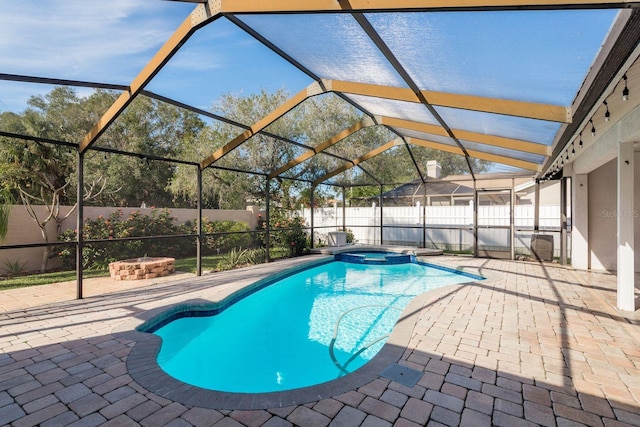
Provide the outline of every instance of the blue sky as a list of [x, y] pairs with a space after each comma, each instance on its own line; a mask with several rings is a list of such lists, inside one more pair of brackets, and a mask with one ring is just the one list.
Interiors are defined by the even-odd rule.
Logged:
[[[144, 0], [0, 0], [0, 73], [15, 74], [120, 84], [129, 84], [146, 63], [196, 6], [188, 3]], [[310, 79], [225, 19], [221, 19], [196, 33], [147, 88], [160, 94], [209, 110], [214, 101], [223, 93], [252, 93], [262, 89], [275, 90], [281, 87], [295, 93], [310, 83]], [[29, 95], [49, 93], [52, 86], [0, 81], [0, 111], [23, 111]], [[91, 89], [77, 88], [80, 95], [90, 94]]]

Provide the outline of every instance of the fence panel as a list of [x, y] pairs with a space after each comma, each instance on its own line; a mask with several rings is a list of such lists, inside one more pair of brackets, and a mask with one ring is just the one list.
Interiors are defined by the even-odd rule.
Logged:
[[473, 225], [473, 206], [426, 206], [426, 222], [427, 226], [439, 225], [454, 226], [466, 225], [465, 226]]
[[[384, 207], [383, 214], [384, 233], [383, 238], [385, 244], [421, 246], [424, 238], [424, 245], [428, 247], [456, 251], [470, 251], [473, 247], [473, 206], [432, 206]], [[380, 206], [370, 207], [350, 207], [345, 209], [346, 217], [345, 226], [353, 232], [356, 243], [363, 244], [377, 244], [380, 240]], [[515, 250], [516, 254], [529, 254], [530, 241], [533, 229], [535, 207], [531, 205], [517, 205], [514, 209], [514, 221], [516, 228]], [[314, 211], [314, 221], [317, 228], [315, 237], [317, 242], [326, 243], [327, 232], [343, 229], [342, 208], [319, 208]], [[509, 227], [510, 207], [498, 205], [479, 206], [480, 226]], [[560, 229], [560, 206], [541, 206], [539, 221], [540, 231], [551, 231]], [[508, 241], [509, 229], [489, 228], [482, 233], [479, 244], [485, 247], [501, 247], [503, 242]], [[303, 209], [302, 214], [309, 225], [311, 221], [310, 209]], [[559, 250], [559, 240], [555, 245], [557, 255]], [[554, 234], [554, 241], [559, 237]], [[423, 232], [423, 222], [426, 228]]]

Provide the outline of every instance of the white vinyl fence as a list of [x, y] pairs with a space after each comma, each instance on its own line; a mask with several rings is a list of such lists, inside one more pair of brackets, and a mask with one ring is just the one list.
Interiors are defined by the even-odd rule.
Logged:
[[[408, 207], [384, 207], [382, 222], [384, 226], [383, 243], [390, 245], [400, 245], [423, 246], [435, 248], [456, 251], [469, 251], [473, 249], [473, 206], [410, 206]], [[510, 207], [499, 206], [479, 206], [478, 211], [478, 231], [479, 247], [488, 250], [509, 250]], [[375, 205], [368, 207], [353, 207], [345, 209], [346, 217], [345, 225], [354, 235], [357, 244], [380, 244], [380, 222], [381, 208]], [[514, 222], [516, 230], [515, 247], [516, 254], [529, 254], [530, 242], [534, 224], [534, 206], [522, 205], [514, 208]], [[329, 232], [342, 230], [343, 222], [343, 207], [338, 207], [314, 209], [315, 242], [326, 243]], [[553, 234], [555, 253], [559, 256], [560, 206], [540, 206], [539, 228], [541, 232]], [[311, 209], [303, 209], [300, 213], [305, 219], [307, 224], [311, 225]]]

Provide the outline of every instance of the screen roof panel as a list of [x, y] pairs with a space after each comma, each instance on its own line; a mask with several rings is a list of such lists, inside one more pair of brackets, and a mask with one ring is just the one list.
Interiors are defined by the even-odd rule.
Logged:
[[371, 126], [360, 130], [350, 135], [326, 150], [327, 153], [331, 153], [349, 159], [354, 159], [365, 154], [370, 151], [397, 137], [390, 131], [382, 126]]
[[486, 145], [463, 140], [461, 143], [467, 150], [473, 150], [491, 154], [495, 154], [501, 156], [540, 164], [545, 160], [546, 156], [539, 155], [503, 148]]
[[276, 169], [283, 163], [292, 159], [301, 152], [300, 148], [292, 144], [259, 134], [251, 138], [218, 160], [215, 164], [216, 166], [234, 169], [248, 170], [263, 174], [267, 174]]
[[421, 122], [431, 124], [439, 124], [433, 116], [426, 107], [420, 104], [408, 102], [358, 95], [350, 95], [346, 96], [352, 100], [372, 114]]
[[617, 14], [616, 10], [573, 10], [569, 11], [539, 11], [423, 13], [383, 13], [366, 16], [421, 89], [567, 106], [571, 104]]
[[309, 159], [304, 162], [293, 167], [282, 174], [283, 177], [303, 179], [309, 181], [313, 181], [348, 162], [322, 153]]
[[[607, 54], [614, 42], [603, 43], [615, 18], [632, 14], [617, 12], [615, 4], [598, 4], [593, 10], [589, 4], [555, 4], [540, 10], [490, 11], [472, 7], [462, 12], [447, 8], [418, 11], [388, 3], [387, 12], [297, 13], [308, 5], [254, 2], [267, 13], [233, 15], [233, 1], [218, 9], [182, 2], [170, 2], [71, 0], [64, 2], [26, 0], [16, 4], [4, 0], [0, 20], [0, 73], [44, 76], [75, 81], [113, 83], [131, 87], [120, 98], [136, 97], [142, 88], [207, 110], [219, 94], [293, 89], [305, 99], [327, 89], [318, 83], [306, 88], [313, 78], [331, 79], [335, 91], [341, 81], [346, 98], [361, 106], [364, 113], [438, 125], [445, 132], [439, 136], [442, 151], [449, 151], [456, 139], [477, 141], [467, 146], [478, 152], [508, 152], [510, 147], [477, 135], [489, 135], [543, 144], [541, 150], [530, 149], [527, 159], [540, 163], [544, 161], [544, 149], [555, 141], [562, 125], [545, 121], [557, 118], [529, 113], [519, 114], [544, 120], [510, 117], [509, 106], [535, 102], [543, 109], [553, 104], [563, 108], [571, 105], [590, 67], [611, 59], [611, 55], [594, 60], [600, 49]], [[106, 112], [115, 116], [99, 120], [83, 140], [81, 150], [89, 149], [104, 130], [114, 123], [129, 103], [127, 99]], [[301, 143], [323, 142], [332, 136], [277, 132]], [[230, 165], [233, 158], [251, 163], [252, 159], [243, 158], [242, 142], [223, 162]], [[251, 135], [266, 129], [273, 132], [282, 121], [273, 121], [251, 129]], [[194, 7], [204, 15], [203, 21], [187, 19]], [[276, 144], [291, 145], [284, 141], [268, 141], [269, 151], [277, 152]], [[435, 140], [416, 131], [406, 131], [409, 137]], [[12, 111], [7, 98], [0, 98], [0, 110]], [[359, 92], [353, 88], [356, 84], [380, 86]], [[345, 130], [345, 123], [327, 129], [327, 134]], [[261, 173], [268, 173], [277, 162], [273, 161], [266, 167], [256, 166]], [[280, 7], [297, 9], [292, 14], [272, 12]], [[336, 145], [338, 153], [356, 152], [357, 145], [349, 149]], [[301, 149], [295, 149], [277, 160], [293, 158]], [[498, 112], [502, 114], [479, 113], [461, 108]], [[622, 25], [615, 25], [611, 34], [618, 35]], [[1, 55], [6, 45], [11, 45], [11, 53]], [[571, 111], [558, 120], [569, 122]], [[339, 2], [339, 8], [346, 8], [351, 2]], [[256, 118], [245, 125], [261, 124]], [[237, 6], [254, 3], [238, 0]], [[150, 61], [159, 48], [161, 55]], [[335, 3], [322, 6], [334, 10]], [[413, 103], [395, 100], [412, 98]], [[305, 108], [313, 102], [300, 101]], [[501, 104], [491, 109], [484, 104]], [[171, 49], [161, 48], [165, 40]], [[410, 95], [400, 97], [399, 89]], [[619, 58], [628, 52], [616, 52]], [[285, 114], [297, 114], [296, 108]], [[475, 131], [478, 140], [468, 134]]]
[[[398, 183], [414, 181], [420, 178], [405, 144], [400, 143], [391, 148], [382, 152], [363, 163], [363, 166], [374, 172], [375, 175], [383, 178], [383, 182], [398, 184]], [[400, 177], [400, 181], [395, 182], [389, 177], [398, 177], [396, 170], [407, 171]]]
[[467, 110], [455, 109], [444, 107], [435, 107], [438, 112], [451, 128], [464, 130], [486, 134], [529, 141], [547, 145], [551, 145], [561, 125], [560, 123], [544, 121], [532, 119], [500, 115]]
[[388, 85], [402, 87], [406, 86], [400, 77], [353, 18], [347, 14], [310, 14], [288, 15], [273, 14], [269, 15], [248, 15], [240, 17], [241, 21], [250, 26], [320, 78]]
[[453, 146], [458, 146], [453, 139], [449, 137], [438, 135], [430, 134], [413, 130], [398, 128], [394, 128], [397, 130], [404, 136], [430, 141]]
[[[7, 111], [18, 111], [13, 120], [9, 116], [1, 123], [13, 125], [14, 129], [0, 128], [0, 131], [11, 133], [20, 133], [20, 127], [24, 135], [37, 137], [74, 144], [78, 144], [94, 124], [94, 120], [104, 114], [113, 102], [116, 96], [113, 91], [102, 89], [95, 89], [84, 87], [66, 86], [0, 81], [0, 115], [4, 112], [6, 106], [10, 106]], [[37, 126], [30, 124], [31, 120], [40, 120], [41, 124]], [[35, 114], [28, 118], [27, 110]], [[22, 97], [26, 98], [22, 105]]]
[[370, 175], [358, 167], [353, 167], [321, 183], [328, 185], [349, 187], [355, 184], [356, 185], [379, 186], [379, 183]]
[[[417, 164], [422, 176], [426, 179], [428, 175], [427, 163], [434, 160], [439, 162], [441, 166], [441, 177], [445, 177], [449, 175], [469, 174], [469, 168], [464, 156], [459, 154], [449, 153], [444, 153], [443, 151], [431, 148], [421, 146], [410, 143], [409, 148]], [[471, 164], [476, 164], [478, 161], [471, 159]]]
[[[491, 173], [499, 174], [503, 173], [508, 174], [527, 174], [534, 175], [531, 171], [524, 169], [507, 165], [502, 164], [493, 162], [485, 162], [485, 171], [491, 171]], [[482, 184], [482, 180], [480, 180], [480, 187]]]
[[224, 111], [216, 110], [217, 100], [224, 94], [240, 95], [260, 92], [262, 90], [273, 92], [285, 87], [294, 92], [298, 92], [310, 84], [312, 79], [232, 23], [223, 17], [198, 30], [181, 48], [160, 71], [146, 88], [151, 91], [182, 102], [188, 102], [193, 106], [223, 115]]

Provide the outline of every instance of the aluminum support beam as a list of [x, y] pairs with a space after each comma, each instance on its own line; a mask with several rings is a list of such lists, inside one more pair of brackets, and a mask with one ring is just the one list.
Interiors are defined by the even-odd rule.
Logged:
[[[571, 123], [572, 112], [570, 107], [483, 97], [421, 90], [420, 94], [431, 105], [485, 112], [564, 123]], [[322, 80], [324, 86], [331, 91], [416, 103], [422, 103], [420, 97], [412, 89], [334, 80]]]
[[202, 170], [197, 166], [197, 214], [198, 212], [197, 225], [196, 253], [197, 259], [197, 276], [202, 276], [202, 245], [203, 241], [202, 226], [202, 219], [203, 221], [202, 213]]
[[265, 196], [266, 204], [265, 218], [266, 224], [265, 236], [266, 256], [266, 263], [270, 262], [270, 202], [270, 190], [271, 180], [266, 176], [266, 186], [265, 184], [266, 192]]
[[261, 131], [301, 103], [308, 98], [322, 93], [322, 89], [318, 83], [314, 83], [297, 94], [268, 114], [263, 118], [251, 126], [246, 130], [201, 162], [201, 168], [203, 169], [211, 165], [215, 162], [246, 141], [253, 136]]
[[344, 186], [342, 188], [342, 228], [346, 233], [346, 190]]
[[598, 7], [618, 8], [633, 7], [638, 7], [638, 2], [630, 0], [583, 0], [577, 1], [555, 0], [406, 0], [309, 0], [302, 1], [294, 0], [267, 1], [263, 0], [220, 0], [224, 13], [275, 13], [279, 12], [294, 13], [341, 12], [358, 12], [411, 11], [481, 10], [480, 11], [490, 10], [567, 9], [582, 9]]
[[[507, 149], [545, 156], [549, 156], [551, 151], [551, 147], [546, 145], [527, 141], [490, 135], [474, 132], [457, 129], [451, 129], [451, 132], [458, 138], [464, 140]], [[404, 129], [442, 136], [449, 136], [445, 129], [441, 126], [402, 119], [376, 116], [377, 122], [391, 127]]]
[[[541, 167], [539, 164], [509, 157], [496, 155], [475, 150], [466, 150], [470, 157], [476, 158], [489, 161], [503, 164], [520, 168], [538, 172]], [[405, 138], [411, 144], [417, 145], [422, 147], [435, 149], [456, 154], [465, 155], [459, 147], [430, 141], [423, 140], [416, 138]]]
[[479, 245], [478, 226], [479, 196], [477, 187], [475, 179], [474, 182], [474, 194], [473, 217], [473, 239], [474, 243], [473, 247], [474, 257], [479, 257], [479, 251], [478, 247]]
[[314, 247], [314, 210], [315, 200], [314, 195], [316, 186], [313, 184], [311, 184], [310, 193], [310, 218], [311, 216], [310, 233], [311, 234], [310, 241], [311, 239], [310, 248], [313, 249]]
[[510, 260], [515, 260], [515, 245], [516, 241], [515, 234], [515, 206], [516, 202], [515, 185], [515, 179], [512, 178], [512, 183], [510, 191], [510, 214], [509, 233], [510, 237], [509, 241], [510, 249]]
[[427, 214], [426, 216], [427, 208], [427, 182], [423, 183], [423, 192], [422, 215], [422, 248], [426, 248], [426, 241], [427, 227], [426, 229], [427, 221]]
[[78, 149], [77, 154], [77, 205], [76, 220], [77, 236], [76, 259], [76, 273], [77, 287], [76, 294], [77, 299], [83, 299], [83, 260], [84, 238], [83, 228], [84, 220], [84, 153]]
[[537, 179], [535, 182], [534, 193], [534, 233], [537, 233], [539, 230], [540, 207], [540, 183]]
[[352, 162], [324, 175], [313, 182], [313, 185], [316, 186], [325, 181], [339, 174], [344, 172], [349, 169], [354, 167], [361, 163], [386, 151], [397, 145], [403, 142], [399, 139], [394, 139], [362, 156], [356, 159], [352, 160]]
[[384, 245], [384, 227], [383, 208], [384, 207], [383, 200], [383, 185], [380, 185], [379, 201], [380, 211], [380, 245]]
[[560, 240], [560, 265], [567, 265], [567, 250], [568, 246], [567, 235], [567, 204], [568, 200], [567, 195], [567, 177], [560, 178], [560, 221], [561, 225]]
[[315, 147], [292, 160], [280, 168], [270, 173], [268, 177], [273, 178], [278, 176], [319, 153], [334, 145], [354, 133], [366, 127], [376, 125], [370, 118], [365, 118], [352, 126], [335, 135], [327, 140], [319, 144]]

